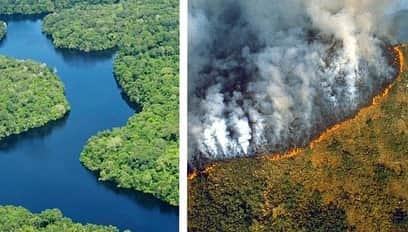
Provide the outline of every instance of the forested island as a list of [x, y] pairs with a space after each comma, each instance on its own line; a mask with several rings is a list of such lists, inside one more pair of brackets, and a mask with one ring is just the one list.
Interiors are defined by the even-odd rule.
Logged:
[[100, 180], [108, 180], [116, 182], [119, 187], [132, 189], [149, 193], [173, 205], [178, 205], [178, 79], [178, 0], [157, 0], [151, 1], [129, 0], [116, 1], [102, 0], [70, 1], [46, 0], [34, 5], [31, 1], [26, 0], [16, 3], [9, 1], [0, 5], [0, 14], [6, 15], [15, 14], [49, 14], [44, 18], [43, 30], [52, 40], [56, 47], [90, 52], [112, 50], [116, 52], [114, 67], [116, 79], [132, 103], [139, 105], [142, 110], [131, 118], [124, 127], [102, 132], [89, 140], [81, 155], [81, 162], [91, 170], [100, 174]]
[[45, 65], [32, 61], [15, 60], [15, 59], [3, 56], [0, 56], [0, 126], [0, 140], [8, 136], [21, 133], [33, 128], [42, 126], [49, 122], [62, 118], [70, 109], [70, 107], [64, 94], [64, 87], [62, 83], [53, 71]]
[[[408, 126], [407, 122], [408, 112], [408, 63], [406, 58], [404, 70], [386, 96], [374, 100], [374, 104], [364, 109], [352, 120], [342, 123], [340, 127], [320, 139], [313, 146], [292, 157], [281, 159], [271, 157], [245, 158], [216, 163], [188, 182], [189, 198], [188, 213], [189, 231], [362, 231], [392, 231], [399, 232], [408, 231], [408, 164], [407, 160], [408, 150]], [[401, 47], [404, 53], [404, 57], [408, 57], [408, 45]]]
[[63, 216], [59, 210], [55, 209], [46, 210], [38, 214], [34, 214], [25, 209], [21, 207], [7, 206], [0, 206], [0, 231], [11, 232], [26, 232], [30, 231], [41, 232], [70, 231], [93, 232], [118, 232], [119, 230], [112, 226], [102, 226], [94, 225], [90, 224], [84, 225], [78, 223], [74, 223], [69, 219]]

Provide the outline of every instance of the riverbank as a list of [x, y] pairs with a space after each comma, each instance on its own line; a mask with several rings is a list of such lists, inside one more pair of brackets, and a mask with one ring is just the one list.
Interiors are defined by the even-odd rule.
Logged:
[[114, 4], [91, 5], [62, 10], [44, 17], [43, 31], [52, 39], [55, 46], [59, 48], [74, 49], [86, 52], [101, 51], [112, 49], [116, 50], [116, 56], [114, 64], [115, 77], [132, 103], [141, 106], [141, 112], [129, 118], [127, 124], [122, 127], [101, 132], [90, 138], [81, 155], [81, 162], [89, 169], [99, 174], [99, 181], [113, 181], [119, 187], [148, 193], [174, 206], [178, 206], [178, 146], [179, 142], [178, 111], [178, 1], [155, 0], [141, 4], [131, 1], [124, 1]]
[[[42, 32], [42, 19], [31, 19], [8, 20], [8, 34], [0, 45], [0, 53], [21, 60], [35, 60], [46, 64], [57, 72], [65, 87], [66, 97], [71, 105], [71, 110], [68, 116], [39, 128], [30, 130], [26, 133], [3, 140], [0, 144], [0, 204], [22, 206], [34, 213], [38, 213], [48, 208], [58, 208], [67, 217], [71, 218], [74, 222], [116, 226], [119, 230], [145, 231], [178, 230], [178, 208], [170, 206], [150, 195], [135, 191], [128, 191], [117, 188], [115, 184], [98, 181], [96, 175], [83, 167], [79, 161], [80, 154], [88, 138], [94, 135], [99, 131], [124, 125], [130, 116], [135, 115], [135, 109], [124, 100], [122, 92], [113, 75], [113, 68], [114, 54], [86, 54], [78, 52], [56, 49], [51, 41]], [[162, 223], [151, 223], [158, 220]]]

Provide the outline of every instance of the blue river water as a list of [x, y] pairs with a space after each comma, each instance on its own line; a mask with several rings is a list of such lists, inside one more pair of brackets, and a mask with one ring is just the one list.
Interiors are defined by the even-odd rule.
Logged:
[[66, 95], [71, 107], [71, 112], [63, 119], [38, 129], [34, 129], [22, 135], [13, 137], [0, 144], [0, 204], [22, 206], [34, 212], [39, 212], [48, 208], [59, 208], [65, 216], [69, 217], [76, 222], [118, 226], [121, 230], [128, 229], [135, 231], [178, 231], [178, 207], [172, 207], [149, 195], [133, 191], [117, 189], [114, 184], [98, 182], [95, 174], [89, 171], [79, 163], [80, 153], [88, 138], [94, 135], [99, 131], [125, 125], [128, 118], [136, 112], [135, 108], [128, 104], [113, 75], [113, 65], [114, 54], [96, 54], [92, 55], [55, 49], [50, 39], [41, 32], [42, 23], [41, 19], [10, 19], [8, 23], [8, 31], [6, 37], [0, 44], [0, 54], [21, 59], [30, 59], [44, 63], [56, 70], [57, 74], [65, 85]]

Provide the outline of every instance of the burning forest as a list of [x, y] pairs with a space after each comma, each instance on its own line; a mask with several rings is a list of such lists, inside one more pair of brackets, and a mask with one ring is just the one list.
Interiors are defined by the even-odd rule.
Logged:
[[408, 231], [408, 192], [406, 187], [408, 183], [407, 143], [408, 139], [407, 121], [408, 111], [408, 71], [407, 66], [408, 44], [402, 44], [392, 48], [393, 65], [398, 72], [394, 80], [381, 91], [365, 106], [360, 108], [354, 116], [342, 121], [327, 129], [314, 138], [305, 149], [297, 149], [284, 153], [259, 155], [255, 157], [230, 159], [226, 161], [214, 162], [198, 172], [192, 172], [189, 176], [189, 183], [188, 219], [189, 231], [404, 231]]
[[402, 56], [397, 48], [388, 49], [395, 41], [385, 12], [389, 11], [392, 1], [379, 0], [347, 1], [294, 0], [282, 1], [275, 0], [241, 1], [226, 0], [221, 2], [196, 0], [191, 2], [189, 12], [189, 162], [190, 169], [200, 169], [210, 161], [252, 156], [262, 154], [286, 154], [293, 153], [319, 139], [327, 129], [355, 115], [361, 108], [377, 101], [379, 96], [387, 93], [387, 87], [401, 71]]

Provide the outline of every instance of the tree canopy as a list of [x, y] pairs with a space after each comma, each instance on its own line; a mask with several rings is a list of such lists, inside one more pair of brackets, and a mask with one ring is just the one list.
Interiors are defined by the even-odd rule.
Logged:
[[0, 55], [0, 140], [7, 136], [20, 133], [32, 128], [44, 126], [47, 122], [61, 118], [71, 109], [65, 97], [63, 84], [50, 68], [43, 64], [28, 60], [27, 61], [17, 60]]
[[21, 14], [22, 15], [30, 15], [45, 14], [59, 10], [76, 6], [95, 4], [112, 3], [117, 2], [117, 0], [0, 0], [0, 14], [5, 15]]
[[[56, 47], [79, 50], [87, 52], [115, 49], [117, 53], [114, 66], [116, 79], [131, 101], [141, 106], [142, 111], [131, 117], [124, 127], [102, 132], [89, 140], [82, 153], [81, 160], [85, 166], [100, 173], [100, 180], [114, 180], [120, 187], [129, 188], [153, 194], [157, 197], [174, 205], [178, 205], [178, 142], [179, 138], [178, 129], [178, 0], [154, 0], [150, 1], [134, 0], [124, 0], [120, 1], [112, 0], [1, 0], [0, 5], [0, 14], [48, 14], [43, 20], [43, 31], [51, 37]], [[15, 109], [21, 109], [20, 105], [12, 104]], [[12, 124], [12, 128], [21, 128]]]
[[178, 143], [179, 139], [178, 126], [178, 0], [155, 0], [151, 1], [127, 0], [112, 4], [79, 6], [47, 15], [44, 20], [43, 31], [52, 38], [55, 45], [60, 48], [77, 49], [87, 52], [115, 49], [117, 54], [114, 65], [115, 77], [131, 101], [141, 106], [142, 111], [131, 117], [126, 126], [103, 132], [89, 139], [88, 143], [82, 152], [81, 159], [84, 165], [94, 171], [99, 172], [101, 180], [114, 180], [120, 187], [133, 189], [149, 193], [173, 205], [178, 205]]
[[9, 232], [53, 232], [57, 231], [72, 232], [119, 232], [119, 230], [112, 226], [101, 226], [90, 224], [83, 225], [78, 223], [75, 223], [71, 220], [63, 216], [59, 210], [55, 209], [49, 209], [37, 214], [34, 214], [25, 209], [21, 207], [7, 206], [0, 206], [0, 231]]

